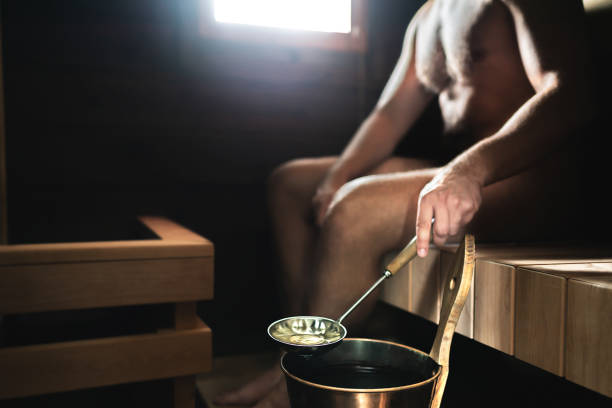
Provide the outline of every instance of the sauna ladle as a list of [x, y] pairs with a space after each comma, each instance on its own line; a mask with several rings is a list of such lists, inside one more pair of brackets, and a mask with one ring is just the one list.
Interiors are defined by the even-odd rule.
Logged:
[[287, 317], [276, 321], [268, 326], [268, 335], [282, 346], [286, 351], [298, 353], [304, 355], [309, 355], [329, 349], [333, 347], [346, 337], [347, 330], [341, 323], [368, 295], [386, 279], [393, 275], [416, 256], [416, 235], [386, 267], [384, 273], [345, 313], [336, 320], [328, 318], [315, 316], [301, 316]]

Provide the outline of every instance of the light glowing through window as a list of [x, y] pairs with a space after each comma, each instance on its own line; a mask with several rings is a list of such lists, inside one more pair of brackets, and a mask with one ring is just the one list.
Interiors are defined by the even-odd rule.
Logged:
[[214, 12], [215, 20], [219, 22], [242, 24], [301, 30], [346, 33], [350, 33], [351, 29], [351, 0], [214, 0]]

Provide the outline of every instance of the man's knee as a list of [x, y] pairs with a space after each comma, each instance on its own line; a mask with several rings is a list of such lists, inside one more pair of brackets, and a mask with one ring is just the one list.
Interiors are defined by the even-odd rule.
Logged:
[[367, 206], [363, 204], [367, 194], [366, 189], [350, 181], [338, 191], [334, 200], [330, 206], [324, 219], [321, 229], [322, 234], [327, 239], [329, 243], [336, 242], [341, 243], [345, 245], [349, 242], [356, 243], [360, 238], [364, 236], [364, 232], [367, 228], [368, 217], [366, 211]]
[[270, 197], [279, 196], [291, 197], [300, 201], [311, 200], [318, 185], [336, 158], [331, 157], [325, 157], [321, 158], [303, 158], [290, 160], [276, 168], [270, 175], [268, 179], [268, 193], [273, 195]]
[[295, 159], [284, 163], [274, 169], [268, 178], [267, 183], [269, 194], [276, 194], [287, 191], [297, 184], [296, 181], [298, 178], [300, 172], [304, 171], [304, 159]]

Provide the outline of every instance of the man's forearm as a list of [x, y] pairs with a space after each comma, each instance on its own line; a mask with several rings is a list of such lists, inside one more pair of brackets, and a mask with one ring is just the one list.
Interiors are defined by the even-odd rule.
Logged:
[[349, 180], [362, 175], [379, 164], [391, 155], [395, 147], [403, 135], [404, 132], [393, 121], [390, 116], [378, 110], [370, 114], [367, 119], [363, 122], [331, 170], [340, 177]]
[[[533, 164], [547, 153], [561, 147], [571, 133], [588, 120], [591, 113], [590, 106], [588, 67], [588, 56], [585, 50], [584, 14], [581, 2], [577, 0], [557, 1], [503, 0], [513, 18], [519, 50], [526, 75], [536, 92], [495, 134], [479, 142], [455, 160], [449, 167], [463, 170], [484, 186], [516, 174]], [[551, 22], [542, 23], [537, 16], [550, 15]], [[563, 45], [553, 48], [553, 44]]]
[[550, 85], [534, 95], [512, 116], [498, 132], [474, 145], [450, 163], [448, 167], [450, 171], [456, 170], [476, 180], [483, 186], [488, 185], [518, 173], [532, 165], [548, 153], [561, 147], [578, 128], [588, 120], [589, 112], [588, 99], [584, 93], [574, 87], [562, 86], [552, 79]]
[[378, 165], [390, 156], [401, 138], [422, 113], [434, 95], [422, 86], [416, 74], [414, 59], [414, 45], [419, 15], [428, 8], [430, 4], [425, 4], [417, 13], [407, 28], [400, 57], [388, 81], [374, 110], [361, 125], [331, 170], [332, 174], [337, 175], [338, 179], [349, 180], [364, 174]]
[[408, 80], [398, 87], [392, 97], [383, 97], [375, 109], [362, 124], [341, 155], [338, 161], [332, 170], [343, 176], [348, 180], [360, 176], [377, 166], [392, 154], [399, 141], [418, 119], [434, 95], [423, 88], [416, 77], [413, 68], [408, 74]]

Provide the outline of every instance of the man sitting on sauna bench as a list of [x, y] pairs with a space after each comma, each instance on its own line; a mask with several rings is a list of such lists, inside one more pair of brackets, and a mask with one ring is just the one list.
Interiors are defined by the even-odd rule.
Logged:
[[[480, 242], [490, 240], [518, 241], [539, 232], [548, 234], [542, 239], [567, 232], [585, 222], [576, 212], [579, 158], [575, 136], [588, 121], [591, 109], [585, 51], [584, 12], [581, 0], [482, 0], [472, 1], [430, 0], [421, 8], [407, 28], [401, 56], [377, 104], [339, 157], [308, 158], [285, 163], [270, 176], [269, 200], [283, 275], [286, 315], [339, 316], [380, 274], [380, 257], [391, 249], [402, 247], [416, 232], [419, 257], [427, 256], [432, 218], [434, 244], [440, 245], [470, 229]], [[441, 109], [444, 131], [446, 162], [392, 156], [395, 147], [435, 97]], [[280, 367], [276, 366], [239, 390], [216, 398], [217, 405], [289, 406]], [[372, 296], [350, 316], [347, 323], [353, 333], [370, 312], [377, 297]]]

